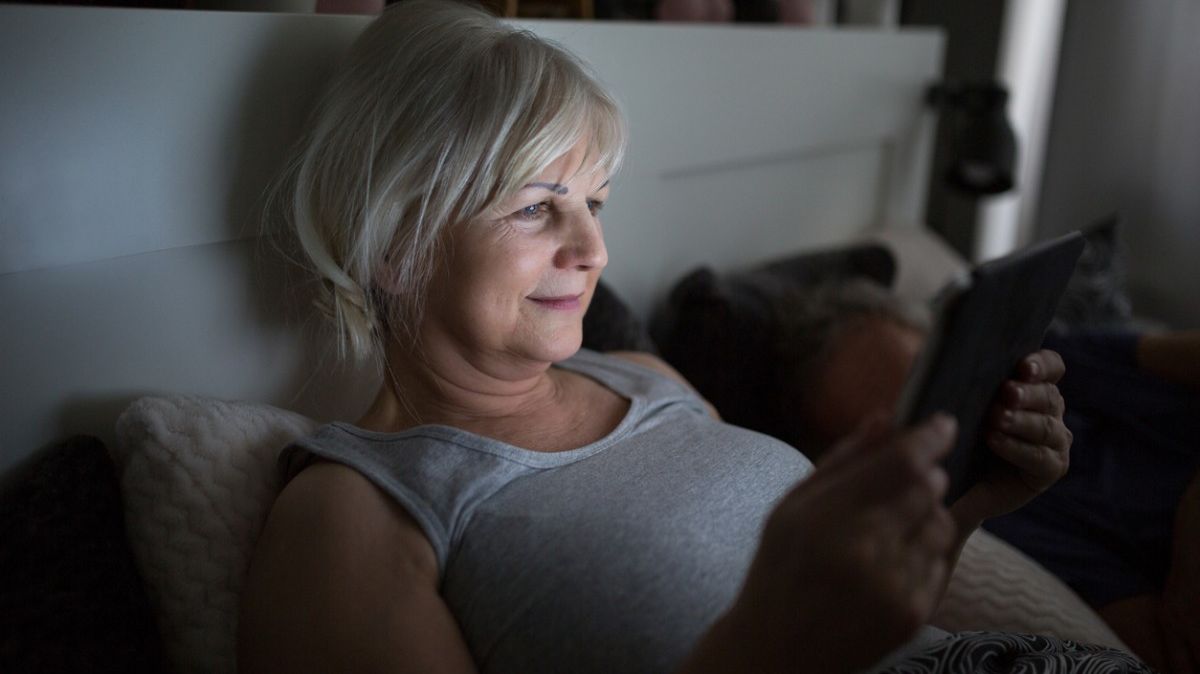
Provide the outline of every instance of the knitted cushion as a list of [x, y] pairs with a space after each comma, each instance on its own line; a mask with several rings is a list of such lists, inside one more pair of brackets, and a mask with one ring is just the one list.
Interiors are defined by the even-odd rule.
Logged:
[[265, 405], [226, 402], [186, 396], [144, 398], [133, 403], [117, 420], [118, 448], [114, 455], [118, 468], [130, 544], [159, 620], [166, 653], [176, 672], [234, 672], [239, 595], [256, 539], [281, 484], [275, 464], [277, 454], [291, 439], [311, 432], [317, 424], [300, 415]]

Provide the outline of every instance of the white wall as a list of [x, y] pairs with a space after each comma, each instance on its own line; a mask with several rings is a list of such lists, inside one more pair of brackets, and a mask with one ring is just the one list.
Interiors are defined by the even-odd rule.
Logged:
[[985, 260], [1004, 255], [1032, 241], [1052, 108], [1066, 0], [1007, 0], [996, 76], [1009, 92], [1007, 111], [1019, 148], [1014, 169], [1016, 189], [981, 202], [972, 258], [978, 260]]
[[1200, 289], [1200, 144], [1200, 1], [1193, 0], [1091, 0], [1069, 3], [1038, 221], [1041, 237], [1084, 226], [1116, 210], [1123, 214], [1124, 240], [1128, 247], [1130, 280], [1135, 312], [1181, 327], [1200, 327], [1200, 303], [1194, 299]]

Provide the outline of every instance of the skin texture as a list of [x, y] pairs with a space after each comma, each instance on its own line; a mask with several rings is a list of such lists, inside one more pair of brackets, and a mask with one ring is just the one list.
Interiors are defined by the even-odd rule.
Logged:
[[[910, 429], [894, 429], [883, 419], [870, 420], [838, 445], [811, 476], [786, 495], [770, 516], [743, 589], [733, 607], [710, 628], [680, 672], [842, 672], [871, 663], [909, 638], [931, 616], [963, 542], [984, 515], [1008, 510], [1057, 477], [1057, 463], [1016, 450], [1007, 454], [1014, 467], [973, 500], [971, 510], [950, 512], [940, 503], [947, 479], [938, 463], [956, 435], [953, 421], [935, 418]], [[593, 442], [614, 429], [630, 402], [591, 379], [551, 366], [580, 347], [583, 315], [607, 257], [596, 212], [607, 195], [607, 177], [579, 169], [586, 148], [579, 145], [492, 212], [449, 229], [445, 258], [431, 285], [419, 346], [390, 343], [385, 383], [358, 426], [389, 432], [429, 423], [447, 424], [535, 451], [561, 451]], [[439, 578], [432, 548], [408, 514], [358, 474], [341, 466], [317, 463], [292, 480], [278, 498], [257, 547], [244, 591], [239, 638], [240, 671], [471, 672], [475, 669], [458, 628], [438, 593]], [[1042, 430], [1062, 428], [1040, 395], [1022, 398], [1029, 417], [1003, 434], [1021, 446], [1035, 447]], [[1040, 386], [1061, 374], [1061, 362], [1044, 353], [1030, 357], [1041, 373], [1022, 386]], [[643, 354], [627, 357], [679, 379], [662, 361]], [[1056, 457], [1067, 448], [1055, 445], [1046, 451]]]

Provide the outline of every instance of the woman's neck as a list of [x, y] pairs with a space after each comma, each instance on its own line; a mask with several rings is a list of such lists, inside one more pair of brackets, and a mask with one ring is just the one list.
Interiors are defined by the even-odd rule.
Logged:
[[551, 368], [551, 363], [529, 363], [506, 357], [468, 356], [451, 348], [412, 348], [393, 343], [388, 349], [385, 358], [383, 382], [375, 399], [358, 423], [359, 427], [379, 431], [398, 431], [424, 424], [441, 424], [469, 429], [496, 424], [519, 423], [561, 402], [565, 394], [560, 371]]

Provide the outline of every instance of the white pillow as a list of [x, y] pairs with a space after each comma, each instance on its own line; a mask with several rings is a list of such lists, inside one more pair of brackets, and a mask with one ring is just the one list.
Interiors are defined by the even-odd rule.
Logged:
[[971, 267], [970, 263], [949, 246], [939, 235], [926, 227], [912, 227], [896, 226], [873, 231], [865, 235], [864, 240], [883, 244], [891, 251], [896, 262], [896, 276], [892, 289], [902, 298], [917, 301], [928, 301], [953, 277], [967, 272]]
[[227, 402], [191, 396], [145, 397], [133, 403], [119, 418], [114, 458], [120, 478], [128, 537], [157, 616], [167, 656], [176, 672], [232, 673], [236, 671], [235, 641], [240, 592], [256, 539], [281, 485], [276, 466], [277, 453], [292, 439], [313, 432], [316, 423], [297, 414], [266, 405]]
[[931, 622], [948, 631], [982, 630], [1050, 635], [1069, 640], [1129, 650], [1114, 632], [1080, 597], [1049, 571], [1017, 549], [984, 530], [979, 530], [968, 539], [938, 611]]
[[[256, 539], [281, 485], [275, 462], [278, 453], [291, 439], [311, 433], [317, 424], [301, 415], [266, 405], [228, 402], [192, 396], [146, 397], [133, 403], [118, 419], [118, 447], [114, 457], [119, 470], [129, 540], [157, 614], [168, 657], [176, 672], [235, 673], [235, 642], [240, 592]], [[982, 530], [969, 539], [934, 624], [950, 631], [989, 630], [1047, 634], [1078, 641], [1124, 647], [1114, 633], [1069, 588], [1034, 561]]]

